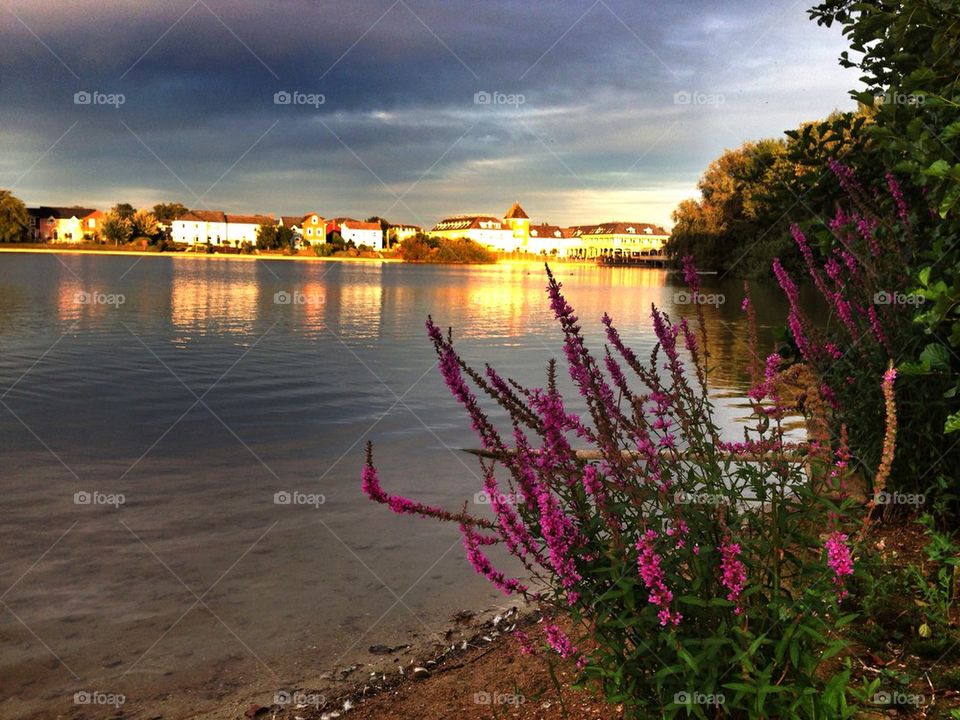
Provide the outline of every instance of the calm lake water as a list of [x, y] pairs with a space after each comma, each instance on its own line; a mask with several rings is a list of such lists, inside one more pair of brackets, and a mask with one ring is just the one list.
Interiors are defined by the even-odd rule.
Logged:
[[[0, 254], [0, 545], [0, 718], [74, 713], [73, 694], [84, 689], [125, 694], [130, 717], [180, 717], [184, 704], [199, 712], [239, 693], [268, 704], [275, 688], [316, 678], [377, 644], [443, 631], [453, 611], [507, 603], [467, 566], [456, 528], [393, 515], [361, 495], [359, 478], [365, 442], [372, 439], [385, 488], [455, 508], [480, 489], [476, 462], [456, 449], [477, 445], [461, 411], [442, 384], [423, 326], [427, 314], [454, 328], [468, 360], [491, 363], [526, 384], [541, 384], [545, 362], [563, 354], [544, 294], [545, 272], [535, 265], [458, 268], [367, 263], [247, 262], [213, 258]], [[684, 315], [691, 306], [674, 306], [680, 280], [664, 271], [560, 264], [556, 269], [596, 348], [600, 348], [599, 317], [608, 310], [637, 351], [651, 349], [650, 303]], [[729, 423], [741, 414], [747, 349], [740, 308], [742, 286], [735, 282], [707, 288], [726, 295], [726, 304], [707, 309], [716, 373], [712, 379]], [[782, 322], [784, 307], [778, 292], [768, 287], [754, 295], [762, 324]], [[282, 490], [314, 504], [275, 504], [275, 494]]]

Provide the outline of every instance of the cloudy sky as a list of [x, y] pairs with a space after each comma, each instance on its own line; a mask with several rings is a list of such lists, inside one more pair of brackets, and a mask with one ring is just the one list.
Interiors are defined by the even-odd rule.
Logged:
[[853, 105], [847, 94], [857, 77], [835, 62], [845, 43], [838, 30], [821, 29], [806, 16], [808, 1], [622, 0], [271, 0], [4, 0], [0, 5], [0, 187], [10, 188], [28, 204], [80, 204], [104, 208], [123, 200], [139, 206], [177, 200], [190, 207], [279, 214], [382, 215], [391, 220], [431, 225], [442, 215], [475, 211], [502, 213], [518, 198], [535, 221], [575, 224], [614, 219], [668, 223], [677, 201], [695, 194], [695, 183], [709, 161], [726, 149]]

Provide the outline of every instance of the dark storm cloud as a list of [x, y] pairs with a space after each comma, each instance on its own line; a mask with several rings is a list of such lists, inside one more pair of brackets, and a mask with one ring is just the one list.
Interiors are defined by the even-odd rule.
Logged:
[[[389, 0], [378, 2], [251, 2], [208, 0], [157, 3], [81, 0], [56, 4], [23, 0], [12, 5], [0, 24], [0, 125], [3, 147], [0, 182], [31, 202], [147, 202], [177, 198], [189, 205], [278, 212], [379, 213], [430, 222], [439, 214], [472, 208], [496, 210], [516, 197], [536, 197], [535, 215], [566, 223], [595, 205], [597, 217], [648, 215], [664, 223], [673, 204], [689, 192], [706, 163], [722, 150], [752, 137], [770, 135], [847, 103], [844, 90], [854, 81], [834, 64], [843, 40], [807, 21], [802, 6], [748, 0], [719, 7], [710, 2], [505, 2]], [[74, 104], [74, 92], [122, 93], [119, 107]], [[277, 92], [324, 95], [323, 105], [274, 104]], [[474, 104], [478, 91], [521, 97], [522, 104]]]

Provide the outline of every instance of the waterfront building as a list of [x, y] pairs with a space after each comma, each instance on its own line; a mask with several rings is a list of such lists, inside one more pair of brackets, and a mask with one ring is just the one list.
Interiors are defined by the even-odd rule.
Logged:
[[381, 225], [377, 222], [363, 222], [347, 218], [342, 220], [339, 224], [339, 229], [341, 236], [346, 243], [352, 241], [356, 246], [365, 245], [379, 251], [383, 249], [383, 234]]
[[327, 231], [327, 221], [319, 213], [313, 212], [303, 216], [301, 220], [301, 224], [303, 239], [312, 244], [326, 242]]
[[65, 243], [80, 243], [86, 241], [96, 241], [99, 235], [100, 223], [103, 215], [101, 211], [91, 208], [42, 206], [28, 209], [31, 240], [38, 242]]
[[401, 244], [405, 241], [419, 234], [423, 233], [423, 229], [420, 225], [406, 224], [392, 224], [388, 229], [387, 241], [390, 247]]
[[576, 226], [567, 229], [571, 237], [576, 240], [571, 249], [571, 256], [586, 259], [602, 257], [633, 256], [657, 256], [662, 255], [663, 246], [669, 238], [669, 233], [661, 227], [647, 223], [633, 222], [618, 222], [614, 221], [596, 225]]
[[529, 237], [530, 222], [529, 217], [517, 200], [510, 208], [504, 216], [505, 221], [512, 231], [514, 236], [514, 240], [518, 249], [527, 249]]
[[244, 242], [256, 243], [257, 231], [261, 225], [276, 224], [276, 220], [271, 215], [239, 215], [227, 214], [221, 211], [199, 210], [191, 210], [172, 221], [171, 237], [173, 241], [190, 245], [209, 244], [216, 246], [238, 246]]
[[572, 235], [570, 229], [545, 223], [531, 224], [528, 231], [527, 251], [534, 254], [541, 254], [562, 257], [568, 257], [574, 249], [580, 247], [580, 240]]
[[444, 219], [437, 223], [431, 231], [431, 235], [449, 239], [465, 238], [471, 240], [494, 250], [508, 252], [523, 249], [518, 244], [513, 230], [505, 220], [489, 215], [473, 214], [453, 216]]

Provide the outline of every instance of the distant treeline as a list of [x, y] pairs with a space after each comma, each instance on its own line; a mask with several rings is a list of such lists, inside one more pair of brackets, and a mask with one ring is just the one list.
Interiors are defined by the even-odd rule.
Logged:
[[827, 139], [825, 128], [849, 127], [850, 121], [857, 125], [871, 122], [874, 109], [863, 104], [856, 113], [835, 113], [824, 121], [807, 123], [782, 137], [749, 142], [736, 149], [728, 150], [710, 164], [698, 183], [701, 198], [684, 200], [673, 212], [674, 228], [665, 250], [674, 258], [692, 255], [700, 267], [737, 277], [771, 277], [772, 260], [778, 256], [786, 269], [797, 270], [800, 266], [800, 256], [789, 231], [790, 223], [806, 221], [814, 214], [831, 212], [816, 205], [810, 191], [831, 179], [825, 176], [825, 157], [844, 143], [834, 135]]

